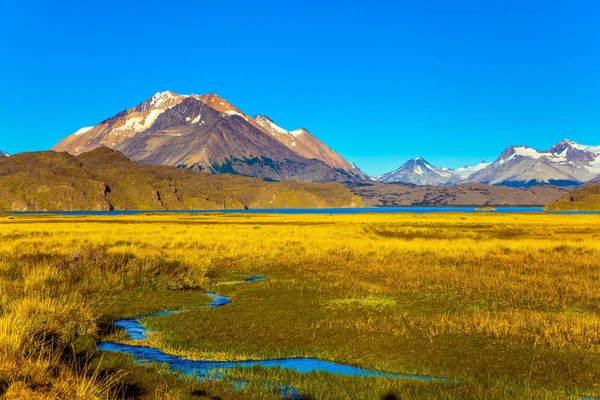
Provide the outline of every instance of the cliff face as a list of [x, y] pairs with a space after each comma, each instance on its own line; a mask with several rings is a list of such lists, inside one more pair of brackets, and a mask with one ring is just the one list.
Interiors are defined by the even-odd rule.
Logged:
[[102, 147], [93, 151], [76, 156], [65, 153], [50, 152], [24, 153], [0, 159], [0, 211], [72, 211], [143, 210], [240, 209], [249, 208], [292, 208], [353, 207], [362, 206], [362, 200], [338, 183], [302, 183], [293, 181], [273, 182], [227, 174], [217, 175], [166, 166], [149, 165], [133, 162], [119, 152]]

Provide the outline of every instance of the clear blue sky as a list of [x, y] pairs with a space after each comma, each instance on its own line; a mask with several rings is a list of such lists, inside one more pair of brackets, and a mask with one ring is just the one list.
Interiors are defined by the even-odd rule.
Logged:
[[452, 167], [494, 159], [509, 144], [525, 144], [544, 149], [565, 137], [586, 144], [600, 145], [600, 1], [475, 0], [379, 1], [163, 1], [33, 1], [5, 1], [0, 8], [0, 148], [11, 153], [46, 149], [82, 126], [91, 125], [166, 89], [185, 94], [215, 92], [250, 114], [267, 114], [286, 129], [305, 127], [348, 159], [354, 161], [369, 174], [379, 174], [396, 168], [407, 159], [421, 155], [435, 165]]

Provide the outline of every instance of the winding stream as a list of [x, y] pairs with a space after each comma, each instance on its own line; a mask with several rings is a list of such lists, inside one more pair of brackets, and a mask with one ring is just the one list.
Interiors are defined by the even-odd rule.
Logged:
[[[225, 378], [223, 371], [240, 367], [247, 368], [258, 366], [269, 368], [279, 368], [303, 373], [314, 372], [324, 372], [348, 376], [371, 377], [381, 377], [411, 379], [426, 381], [445, 381], [445, 379], [425, 376], [385, 373], [380, 371], [363, 369], [349, 365], [326, 361], [314, 358], [294, 358], [222, 362], [218, 361], [192, 360], [177, 356], [167, 354], [157, 348], [140, 345], [134, 345], [109, 342], [101, 342], [96, 346], [100, 350], [124, 353], [132, 355], [138, 362], [150, 362], [167, 363], [173, 371], [181, 372], [187, 375], [193, 375], [202, 380], [211, 380]], [[188, 311], [190, 310], [174, 310], [160, 312], [141, 316], [135, 319], [123, 319], [115, 321], [113, 325], [122, 328], [132, 340], [145, 340], [149, 332], [138, 320], [148, 317], [158, 317]], [[231, 299], [219, 295], [213, 292], [205, 292], [213, 299], [208, 308], [216, 308], [231, 303]], [[267, 279], [264, 277], [254, 276], [243, 281], [248, 283]], [[293, 388], [285, 389], [295, 392]]]

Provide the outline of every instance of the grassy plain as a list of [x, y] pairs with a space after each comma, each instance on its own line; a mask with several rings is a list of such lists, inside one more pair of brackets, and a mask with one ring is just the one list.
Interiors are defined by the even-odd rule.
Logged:
[[[280, 398], [279, 393], [262, 382], [278, 382], [296, 387], [309, 398], [373, 399], [392, 393], [401, 398], [567, 398], [600, 395], [600, 215], [456, 213], [448, 214], [285, 215], [166, 215], [106, 217], [0, 216], [0, 394], [7, 398], [268, 398]], [[148, 342], [164, 351], [193, 358], [230, 359], [314, 357], [390, 372], [446, 377], [448, 382], [422, 382], [406, 380], [337, 377], [324, 374], [303, 374], [256, 368], [229, 372], [230, 377], [250, 381], [248, 388], [236, 392], [229, 382], [202, 382], [176, 377], [160, 365], [140, 366], [124, 355], [96, 352], [95, 343], [100, 340], [126, 340], [123, 334], [110, 326], [111, 320], [176, 308], [194, 308], [188, 312], [143, 320], [154, 333]], [[197, 289], [210, 289], [234, 300], [223, 308], [207, 309], [209, 298]], [[232, 284], [249, 275], [267, 275], [270, 280], [244, 284]]]

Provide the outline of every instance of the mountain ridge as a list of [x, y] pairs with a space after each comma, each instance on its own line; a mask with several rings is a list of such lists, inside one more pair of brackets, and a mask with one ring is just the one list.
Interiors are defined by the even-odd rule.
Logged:
[[195, 168], [213, 173], [228, 172], [274, 180], [296, 179], [303, 181], [342, 181], [350, 179], [367, 179], [366, 175], [357, 169], [306, 130], [285, 131], [281, 128], [273, 129], [274, 123], [266, 124], [264, 119], [251, 118], [226, 100], [215, 94], [195, 95], [180, 95], [167, 91], [157, 93], [137, 106], [123, 111], [91, 128], [86, 127], [67, 137], [53, 147], [54, 151], [64, 151], [77, 155], [103, 145], [121, 151], [133, 160], [148, 163], [177, 166], [183, 168]]
[[[482, 162], [474, 166], [461, 167], [455, 170], [434, 167], [427, 163], [428, 171], [436, 174], [425, 184], [450, 185], [465, 183], [482, 183], [501, 186], [526, 187], [539, 185], [578, 186], [593, 179], [600, 174], [600, 146], [589, 146], [581, 145], [570, 140], [565, 139], [545, 151], [536, 150], [528, 146], [509, 145], [492, 163]], [[422, 173], [405, 168], [414, 160], [410, 160], [397, 170], [381, 176], [378, 180], [382, 182], [401, 182], [417, 184], [423, 181]], [[404, 174], [397, 174], [401, 169]]]

